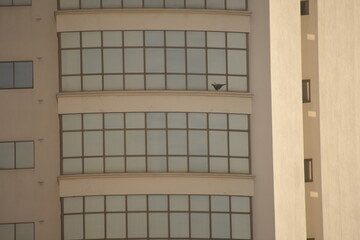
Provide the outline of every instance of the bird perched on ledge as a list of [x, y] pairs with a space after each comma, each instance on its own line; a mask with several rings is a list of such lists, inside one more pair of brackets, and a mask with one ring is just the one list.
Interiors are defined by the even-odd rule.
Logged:
[[216, 91], [219, 91], [222, 87], [226, 85], [227, 84], [217, 84], [215, 81], [212, 85]]

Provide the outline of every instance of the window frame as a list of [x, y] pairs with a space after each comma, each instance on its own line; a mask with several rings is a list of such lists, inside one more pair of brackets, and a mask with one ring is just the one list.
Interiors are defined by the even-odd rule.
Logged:
[[[33, 140], [23, 140], [19, 141], [1, 141], [0, 144], [5, 143], [13, 143], [14, 145], [13, 152], [14, 150], [13, 168], [0, 168], [0, 171], [5, 170], [13, 170], [30, 169], [35, 169], [35, 164], [36, 160], [35, 155], [36, 157], [35, 146], [35, 141]], [[24, 142], [29, 143], [31, 142], [33, 146], [32, 166], [32, 167], [23, 168], [19, 168], [17, 167], [16, 150], [16, 144], [19, 143], [26, 143]]]
[[0, 223], [0, 225], [14, 225], [14, 239], [12, 240], [16, 240], [16, 229], [17, 225], [22, 224], [32, 224], [33, 228], [33, 240], [36, 240], [36, 236], [35, 229], [36, 231], [35, 222], [17, 222], [15, 223]]
[[311, 80], [309, 79], [306, 79], [302, 80], [302, 102], [305, 103], [310, 103], [311, 101]]
[[[34, 64], [32, 60], [25, 60], [21, 61], [0, 61], [0, 65], [2, 63], [12, 63], [13, 67], [11, 68], [13, 68], [12, 87], [10, 88], [1, 88], [0, 86], [0, 90], [9, 90], [20, 89], [34, 89]], [[18, 63], [31, 63], [31, 86], [29, 87], [16, 87], [15, 84], [15, 64]]]
[[313, 159], [304, 159], [304, 176], [305, 182], [312, 182], [314, 181], [313, 176]]

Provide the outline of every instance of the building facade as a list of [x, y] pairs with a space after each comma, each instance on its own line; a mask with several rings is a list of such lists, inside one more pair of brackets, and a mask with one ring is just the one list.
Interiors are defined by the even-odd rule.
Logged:
[[356, 145], [358, 140], [356, 93], [359, 59], [357, 1], [350, 1], [338, 7], [333, 0], [287, 1], [231, 0], [0, 0], [0, 146], [0, 240], [34, 240], [177, 239], [233, 239], [246, 240], [359, 239], [360, 193]]

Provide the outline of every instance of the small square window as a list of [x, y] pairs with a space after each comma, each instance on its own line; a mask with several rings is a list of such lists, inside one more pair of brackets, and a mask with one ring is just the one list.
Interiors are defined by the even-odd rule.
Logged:
[[310, 80], [308, 79], [306, 80], [302, 80], [302, 97], [303, 103], [307, 103], [311, 102], [311, 98], [310, 85]]
[[304, 162], [304, 168], [305, 182], [313, 182], [313, 168], [312, 159], [305, 159]]
[[33, 88], [33, 62], [29, 61], [20, 61], [18, 62], [0, 62], [0, 89], [24, 89]]
[[309, 15], [309, 0], [302, 0], [301, 3], [301, 15]]

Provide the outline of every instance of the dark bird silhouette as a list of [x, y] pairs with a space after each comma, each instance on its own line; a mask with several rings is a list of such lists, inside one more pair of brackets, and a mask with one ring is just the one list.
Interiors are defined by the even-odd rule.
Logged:
[[219, 91], [222, 87], [226, 85], [227, 84], [221, 84], [213, 83], [212, 85], [216, 91]]

